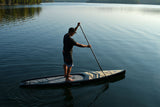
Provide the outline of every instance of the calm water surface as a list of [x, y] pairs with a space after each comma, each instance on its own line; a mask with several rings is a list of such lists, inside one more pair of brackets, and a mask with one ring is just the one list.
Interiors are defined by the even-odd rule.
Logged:
[[[160, 103], [160, 70], [160, 24], [160, 7], [152, 5], [134, 5], [112, 4], [97, 4], [75, 3], [50, 3], [46, 4], [27, 6], [22, 6], [0, 7], [0, 88], [0, 106], [44, 106], [49, 107], [66, 106], [85, 107], [89, 106], [116, 107], [159, 107]], [[97, 84], [89, 86], [54, 89], [51, 88], [47, 89], [23, 89], [18, 87], [21, 80], [44, 76], [63, 74], [62, 43], [64, 34], [67, 32], [69, 27], [75, 27], [77, 22], [80, 21], [85, 32], [104, 70], [117, 69], [127, 69], [126, 76], [123, 80], [110, 83], [106, 86], [106, 84]], [[74, 56], [74, 67], [71, 73], [90, 71], [99, 69], [90, 50], [86, 48], [80, 48], [74, 47], [73, 58]], [[74, 38], [79, 43], [87, 44], [79, 28]]]

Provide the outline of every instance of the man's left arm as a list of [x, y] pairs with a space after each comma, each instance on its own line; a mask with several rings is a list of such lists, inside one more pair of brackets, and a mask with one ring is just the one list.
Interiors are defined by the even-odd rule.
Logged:
[[78, 43], [74, 44], [79, 47], [86, 47], [91, 48], [91, 45], [86, 45]]

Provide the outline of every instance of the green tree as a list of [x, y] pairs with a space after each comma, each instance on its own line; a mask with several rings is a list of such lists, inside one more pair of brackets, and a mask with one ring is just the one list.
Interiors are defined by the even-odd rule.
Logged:
[[18, 4], [39, 4], [43, 1], [41, 0], [0, 0], [0, 5], [5, 5]]

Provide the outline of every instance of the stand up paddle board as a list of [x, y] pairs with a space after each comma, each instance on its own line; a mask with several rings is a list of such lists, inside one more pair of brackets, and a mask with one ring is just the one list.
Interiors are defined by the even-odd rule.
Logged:
[[73, 81], [67, 82], [66, 83], [64, 75], [60, 75], [45, 77], [38, 78], [32, 79], [21, 81], [20, 86], [21, 87], [40, 87], [53, 86], [51, 87], [63, 86], [61, 87], [68, 85], [74, 86], [75, 85], [79, 85], [91, 83], [97, 81], [108, 80], [106, 79], [112, 78], [116, 78], [116, 76], [123, 75], [124, 75], [126, 71], [124, 70], [104, 70], [103, 72], [101, 71], [97, 71], [85, 72], [76, 73], [74, 74], [70, 74], [73, 76], [69, 78], [73, 79]]

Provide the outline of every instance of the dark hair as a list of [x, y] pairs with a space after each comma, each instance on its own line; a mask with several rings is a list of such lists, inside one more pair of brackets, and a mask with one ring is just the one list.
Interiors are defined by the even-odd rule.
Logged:
[[69, 27], [68, 33], [74, 33], [75, 31], [75, 30], [72, 26], [70, 29]]

